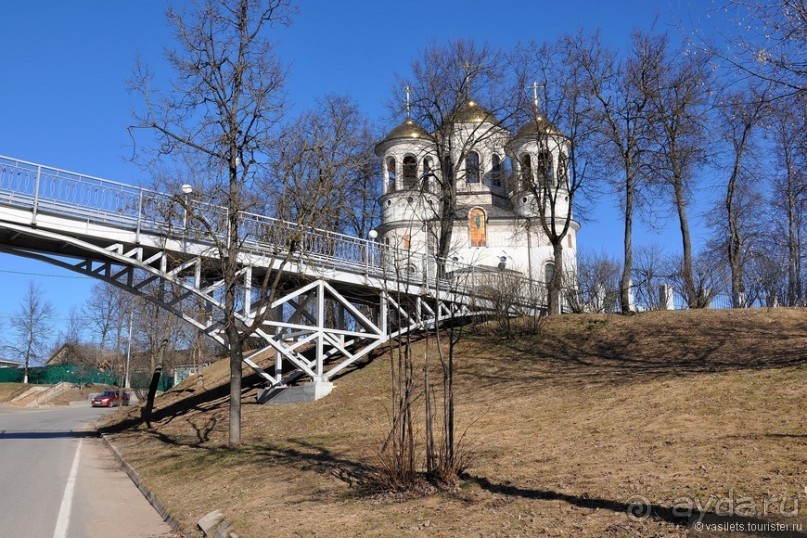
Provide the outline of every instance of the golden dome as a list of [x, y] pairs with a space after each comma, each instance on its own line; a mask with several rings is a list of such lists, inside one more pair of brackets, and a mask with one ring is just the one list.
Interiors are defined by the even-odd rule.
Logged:
[[383, 142], [395, 139], [425, 138], [428, 137], [428, 133], [411, 119], [407, 119], [403, 123], [392, 129], [382, 141]]
[[558, 135], [562, 136], [556, 125], [545, 118], [541, 116], [535, 116], [532, 120], [528, 122], [519, 129], [513, 138], [514, 141], [520, 138], [533, 138], [537, 136], [554, 135]]
[[494, 115], [488, 110], [473, 100], [470, 99], [461, 103], [456, 109], [452, 118], [455, 123], [479, 123], [487, 121], [496, 125], [498, 122]]
[[408, 119], [390, 131], [375, 147], [376, 154], [380, 154], [381, 148], [385, 143], [395, 140], [405, 140], [410, 139], [421, 140], [428, 139], [429, 135], [426, 131], [411, 119]]

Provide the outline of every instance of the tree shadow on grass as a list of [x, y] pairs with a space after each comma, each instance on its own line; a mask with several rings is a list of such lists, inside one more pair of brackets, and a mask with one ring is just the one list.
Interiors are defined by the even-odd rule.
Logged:
[[301, 439], [287, 439], [281, 443], [245, 444], [236, 449], [218, 445], [208, 445], [185, 438], [172, 436], [154, 429], [146, 434], [165, 444], [172, 446], [198, 449], [204, 454], [199, 458], [211, 461], [225, 457], [240, 458], [243, 465], [261, 464], [294, 469], [303, 472], [314, 472], [318, 474], [328, 474], [334, 476], [348, 485], [360, 491], [374, 491], [378, 490], [377, 470], [372, 466], [335, 454], [332, 450]]
[[302, 471], [333, 475], [351, 487], [356, 487], [362, 490], [373, 489], [377, 486], [375, 476], [375, 469], [369, 465], [339, 456], [327, 448], [299, 439], [290, 439], [286, 441], [292, 446], [264, 445], [254, 445], [248, 449], [264, 463], [270, 463], [284, 466], [291, 465]]
[[[782, 538], [807, 538], [807, 533], [792, 529], [792, 524], [788, 530], [765, 531], [777, 522], [759, 518], [734, 514], [721, 514], [710, 511], [702, 511], [690, 506], [666, 506], [651, 503], [647, 499], [637, 496], [626, 502], [593, 497], [572, 495], [555, 491], [523, 488], [508, 484], [497, 484], [484, 477], [465, 475], [464, 479], [476, 484], [482, 489], [496, 494], [536, 500], [559, 501], [583, 508], [608, 510], [613, 512], [626, 514], [634, 519], [642, 519], [649, 518], [664, 522], [697, 530], [700, 524], [703, 529], [716, 528], [720, 525], [731, 525], [739, 535], [768, 536]], [[793, 520], [794, 524], [801, 520]]]

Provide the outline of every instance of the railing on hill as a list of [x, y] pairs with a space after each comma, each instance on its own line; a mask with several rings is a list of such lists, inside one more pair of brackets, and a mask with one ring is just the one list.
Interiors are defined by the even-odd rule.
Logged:
[[[198, 201], [184, 194], [170, 194], [11, 158], [0, 156], [0, 204], [31, 210], [34, 226], [40, 214], [51, 214], [94, 222], [135, 232], [139, 236], [146, 233], [221, 247], [229, 241], [230, 222], [228, 208]], [[320, 269], [372, 276], [403, 285], [416, 285], [489, 298], [499, 296], [505, 291], [512, 296], [512, 303], [535, 307], [545, 305], [546, 291], [544, 283], [509, 272], [446, 260], [438, 278], [439, 260], [433, 256], [413, 253], [360, 238], [241, 211], [238, 216], [238, 238], [240, 251], [270, 258], [293, 257], [303, 263]]]
[[[770, 308], [782, 306], [791, 306], [802, 307], [807, 306], [802, 298], [790, 304], [786, 299], [786, 292], [782, 290], [771, 292], [758, 290], [733, 297], [731, 293], [722, 288], [702, 290], [695, 303], [699, 308], [712, 309], [753, 308]], [[649, 290], [644, 287], [632, 288], [634, 298], [633, 307], [634, 311], [677, 310], [685, 310], [690, 308], [686, 295], [669, 283], [660, 283], [655, 290]], [[601, 288], [584, 294], [579, 290], [572, 290], [566, 298], [566, 302], [571, 305], [574, 311], [585, 312], [601, 312], [616, 313], [621, 311], [619, 300], [619, 290]]]

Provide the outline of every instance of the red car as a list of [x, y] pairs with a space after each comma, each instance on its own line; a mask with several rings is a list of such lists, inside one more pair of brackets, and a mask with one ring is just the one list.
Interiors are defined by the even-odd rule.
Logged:
[[118, 393], [115, 391], [104, 391], [93, 398], [91, 402], [92, 407], [107, 407], [118, 406], [122, 401], [122, 405], [127, 406], [129, 405], [129, 394], [125, 392], [121, 392], [120, 403], [118, 397]]

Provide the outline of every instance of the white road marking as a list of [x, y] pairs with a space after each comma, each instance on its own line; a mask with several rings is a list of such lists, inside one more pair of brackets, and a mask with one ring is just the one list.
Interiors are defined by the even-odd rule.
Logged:
[[54, 533], [53, 538], [66, 538], [69, 524], [74, 491], [79, 464], [82, 439], [80, 437], [76, 450], [74, 458], [67, 481], [58, 516]]

